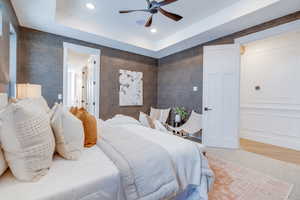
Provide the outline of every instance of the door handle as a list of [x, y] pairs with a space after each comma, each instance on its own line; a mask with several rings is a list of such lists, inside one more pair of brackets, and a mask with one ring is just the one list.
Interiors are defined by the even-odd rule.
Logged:
[[206, 111], [210, 111], [214, 109], [211, 108], [205, 107], [204, 110]]

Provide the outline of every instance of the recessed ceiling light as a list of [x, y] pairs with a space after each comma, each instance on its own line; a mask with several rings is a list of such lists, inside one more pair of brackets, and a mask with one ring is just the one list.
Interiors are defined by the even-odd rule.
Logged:
[[150, 30], [152, 33], [156, 33], [157, 31], [157, 29], [153, 28]]
[[91, 10], [94, 10], [95, 9], [95, 5], [91, 3], [86, 3], [86, 7]]

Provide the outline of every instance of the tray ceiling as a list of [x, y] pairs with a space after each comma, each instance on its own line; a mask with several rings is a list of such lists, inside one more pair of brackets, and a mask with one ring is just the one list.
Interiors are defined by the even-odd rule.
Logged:
[[[157, 33], [152, 33], [149, 28], [145, 28], [143, 24], [150, 14], [140, 12], [127, 14], [119, 14], [117, 11], [127, 9], [142, 9], [147, 7], [146, 1], [142, 0], [66, 0], [49, 0], [45, 1], [35, 0], [11, 0], [16, 11], [19, 20], [22, 26], [82, 40], [123, 50], [157, 58], [163, 57], [176, 52], [196, 45], [243, 29], [275, 18], [280, 17], [298, 10], [300, 6], [300, 0], [192, 0], [179, 0], [174, 3], [164, 7], [168, 11], [176, 13], [184, 17], [183, 21], [177, 22], [173, 21], [160, 14], [155, 15], [152, 27], [156, 29]], [[90, 10], [86, 8], [86, 3], [91, 3], [95, 5], [95, 10]]]

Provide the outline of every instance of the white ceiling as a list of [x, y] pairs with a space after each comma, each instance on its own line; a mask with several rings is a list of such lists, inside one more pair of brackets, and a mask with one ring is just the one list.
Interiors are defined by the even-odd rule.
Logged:
[[[151, 33], [150, 29], [136, 23], [139, 20], [147, 20], [150, 14], [142, 13], [119, 14], [118, 11], [125, 9], [141, 9], [146, 8], [146, 0], [55, 0], [12, 0], [13, 5], [22, 26], [28, 27], [48, 32], [66, 36], [102, 45], [157, 58], [160, 58], [185, 49], [208, 41], [264, 22], [299, 10], [300, 6], [300, 0], [179, 0], [174, 3], [164, 7], [168, 11], [176, 13], [184, 17], [182, 21], [178, 22], [174, 22], [161, 14], [155, 15], [152, 27], [158, 29], [156, 34]], [[88, 2], [95, 3], [96, 9], [92, 11], [87, 9], [84, 5]]]

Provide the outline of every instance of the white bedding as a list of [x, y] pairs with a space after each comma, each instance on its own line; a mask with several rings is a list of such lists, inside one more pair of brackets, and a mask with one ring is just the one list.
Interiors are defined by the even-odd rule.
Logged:
[[55, 158], [49, 173], [38, 182], [34, 183], [24, 183], [16, 180], [8, 170], [0, 179], [0, 199], [7, 200], [124, 200], [123, 197], [118, 169], [115, 166], [97, 146], [87, 149], [86, 148], [78, 161], [73, 161], [65, 160], [57, 156]]
[[120, 123], [119, 125], [114, 124], [114, 125], [133, 133], [141, 136], [145, 139], [157, 144], [164, 148], [170, 155], [176, 167], [179, 185], [181, 190], [185, 189], [187, 185], [192, 184], [199, 185], [201, 189], [202, 199], [208, 199], [207, 194], [208, 190], [211, 186], [213, 181], [213, 172], [209, 169], [207, 160], [200, 151], [196, 143], [159, 131], [138, 125], [134, 124], [124, 124]]
[[[207, 162], [206, 158], [202, 155], [200, 155], [200, 150], [197, 146], [197, 144], [191, 141], [172, 135], [164, 133], [160, 131], [155, 130], [140, 126], [132, 125], [123, 125], [122, 127], [128, 130], [134, 131], [139, 134], [144, 138], [158, 144], [167, 150], [176, 165], [177, 170], [177, 174], [179, 177], [180, 186], [183, 190], [189, 184], [202, 185], [207, 193], [207, 188], [206, 181], [201, 180], [201, 170], [204, 170], [201, 166], [201, 162]], [[208, 163], [202, 163], [204, 165]]]

